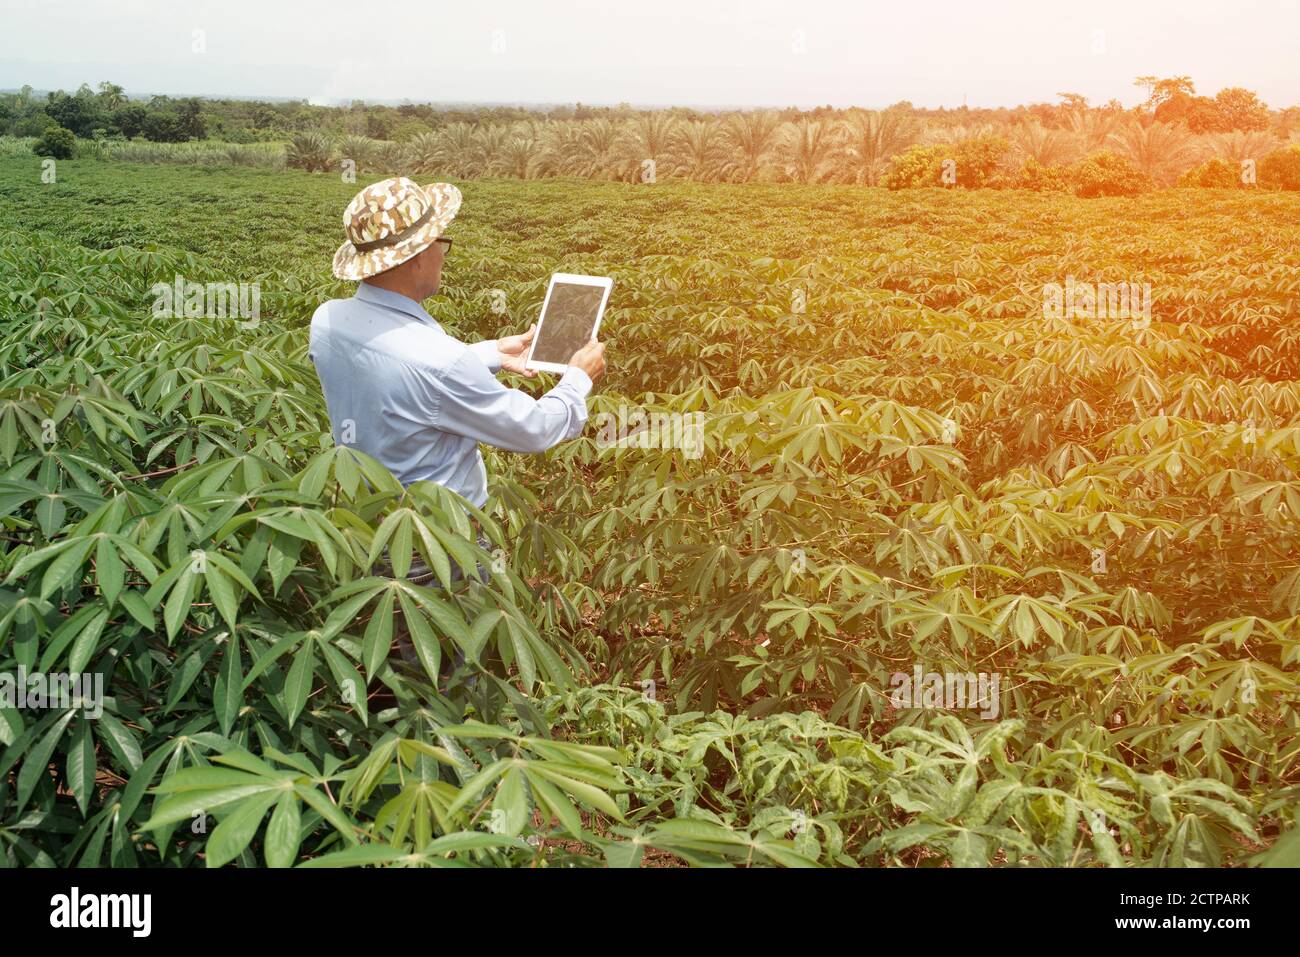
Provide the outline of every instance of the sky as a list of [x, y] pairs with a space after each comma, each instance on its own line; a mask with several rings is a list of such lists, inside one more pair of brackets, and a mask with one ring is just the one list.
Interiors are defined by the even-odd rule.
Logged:
[[1131, 106], [1144, 97], [1133, 82], [1136, 75], [1192, 76], [1198, 92], [1211, 95], [1226, 86], [1246, 86], [1275, 108], [1300, 104], [1300, 0], [1093, 0], [1087, 4], [1037, 0], [892, 0], [434, 0], [311, 0], [0, 0], [0, 88], [67, 88], [111, 79], [133, 93], [287, 97], [329, 102], [353, 100], [728, 106], [885, 106], [904, 99], [919, 107], [990, 107], [1054, 101], [1060, 91], [1081, 93], [1097, 104], [1115, 98]]

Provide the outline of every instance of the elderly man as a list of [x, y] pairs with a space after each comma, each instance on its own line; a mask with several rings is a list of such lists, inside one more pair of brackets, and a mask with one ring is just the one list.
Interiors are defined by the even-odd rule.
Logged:
[[479, 442], [510, 451], [538, 453], [579, 434], [587, 420], [586, 397], [605, 367], [603, 344], [593, 340], [577, 351], [557, 385], [538, 399], [503, 385], [493, 375], [503, 369], [531, 376], [523, 367], [536, 327], [522, 334], [467, 345], [446, 333], [420, 304], [438, 291], [443, 263], [452, 242], [443, 234], [461, 206], [461, 192], [452, 184], [438, 183], [424, 188], [402, 176], [367, 186], [350, 203], [343, 214], [347, 239], [334, 254], [333, 271], [337, 278], [360, 281], [353, 298], [327, 301], [317, 309], [311, 321], [310, 354], [322, 385], [335, 442], [357, 448], [383, 463], [404, 486], [420, 479], [437, 482], [482, 508], [489, 494]]
[[[357, 448], [383, 463], [403, 485], [427, 479], [453, 490], [479, 508], [488, 500], [486, 472], [478, 443], [518, 452], [540, 452], [581, 433], [587, 418], [586, 397], [604, 369], [604, 345], [594, 340], [577, 351], [557, 385], [538, 399], [500, 384], [494, 374], [501, 368], [531, 376], [524, 364], [536, 327], [523, 334], [466, 345], [446, 333], [420, 304], [438, 291], [443, 263], [452, 241], [442, 235], [460, 208], [461, 194], [454, 185], [438, 183], [424, 188], [401, 176], [377, 183], [358, 192], [343, 214], [347, 239], [334, 254], [334, 276], [360, 282], [353, 298], [327, 301], [316, 310], [311, 323], [309, 352], [321, 382], [336, 443]], [[435, 574], [416, 556], [406, 577], [414, 584], [431, 584]], [[414, 666], [418, 655], [404, 631], [395, 638], [401, 657]], [[458, 650], [450, 672], [444, 663], [441, 676], [453, 682], [464, 660]]]

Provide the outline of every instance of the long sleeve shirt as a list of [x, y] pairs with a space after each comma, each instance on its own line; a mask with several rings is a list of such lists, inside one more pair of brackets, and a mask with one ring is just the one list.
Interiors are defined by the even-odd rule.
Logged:
[[321, 382], [336, 444], [354, 447], [383, 463], [404, 486], [421, 479], [438, 482], [481, 508], [487, 501], [487, 479], [479, 443], [517, 452], [541, 452], [580, 433], [587, 420], [586, 399], [593, 385], [585, 372], [571, 366], [552, 390], [537, 399], [497, 382], [500, 359], [495, 339], [467, 345], [450, 336], [415, 300], [361, 281], [353, 298], [324, 302], [311, 320], [309, 354]]

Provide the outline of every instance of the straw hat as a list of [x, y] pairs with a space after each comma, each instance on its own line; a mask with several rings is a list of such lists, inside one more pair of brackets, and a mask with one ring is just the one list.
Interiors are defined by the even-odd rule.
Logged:
[[463, 198], [459, 189], [450, 183], [438, 183], [423, 188], [405, 176], [381, 181], [367, 187], [356, 195], [344, 211], [343, 222], [348, 240], [339, 247], [333, 258], [333, 275], [343, 280], [360, 280], [390, 269], [416, 256], [436, 240], [455, 217]]

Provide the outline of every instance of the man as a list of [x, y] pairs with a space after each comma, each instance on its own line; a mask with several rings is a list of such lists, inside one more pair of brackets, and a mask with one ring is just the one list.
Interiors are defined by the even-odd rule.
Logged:
[[[556, 387], [537, 399], [497, 382], [495, 372], [504, 369], [532, 376], [523, 366], [535, 331], [467, 345], [448, 335], [420, 304], [439, 290], [442, 266], [452, 242], [442, 235], [458, 211], [462, 197], [455, 185], [440, 183], [423, 188], [403, 176], [367, 186], [350, 203], [343, 214], [346, 240], [334, 255], [333, 272], [337, 278], [360, 281], [354, 297], [322, 303], [312, 317], [309, 350], [323, 389], [335, 443], [356, 448], [383, 463], [404, 486], [423, 479], [438, 482], [481, 508], [488, 499], [486, 473], [478, 442], [513, 451], [540, 452], [578, 435], [587, 421], [586, 396], [605, 369], [603, 344], [593, 340], [575, 353]], [[406, 578], [414, 584], [431, 584], [435, 574], [416, 555]], [[414, 666], [418, 659], [404, 628], [395, 639], [400, 656]], [[453, 683], [465, 660], [458, 650], [450, 671], [444, 666], [442, 678]]]
[[453, 184], [438, 183], [423, 188], [403, 176], [367, 186], [350, 203], [343, 214], [347, 239], [334, 254], [333, 271], [337, 278], [360, 281], [353, 298], [324, 302], [312, 317], [309, 353], [322, 384], [335, 442], [357, 448], [383, 463], [404, 486], [421, 479], [437, 482], [482, 508], [489, 494], [479, 442], [514, 452], [541, 452], [581, 433], [587, 419], [586, 396], [605, 369], [604, 346], [594, 339], [575, 353], [557, 385], [539, 399], [502, 385], [494, 376], [501, 369], [532, 376], [523, 366], [535, 331], [467, 345], [448, 335], [420, 304], [438, 291], [443, 263], [452, 242], [442, 235], [460, 208], [461, 193]]

